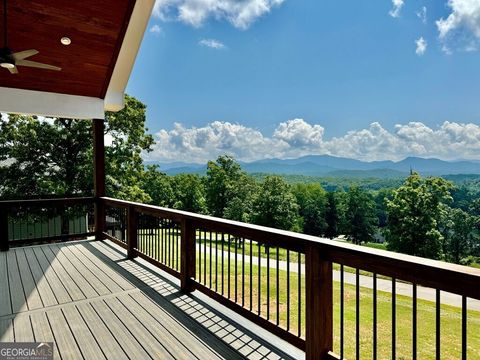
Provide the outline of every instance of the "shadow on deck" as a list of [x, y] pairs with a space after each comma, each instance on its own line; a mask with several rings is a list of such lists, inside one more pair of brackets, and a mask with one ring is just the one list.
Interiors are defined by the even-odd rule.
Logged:
[[186, 295], [180, 292], [177, 280], [161, 272], [142, 260], [127, 260], [125, 251], [108, 241], [87, 241], [16, 248], [0, 253], [0, 342], [22, 341], [55, 342], [55, 358], [114, 359], [214, 359], [218, 358], [233, 359], [290, 359], [304, 356], [304, 354], [255, 326], [236, 317], [211, 300], [195, 294]]

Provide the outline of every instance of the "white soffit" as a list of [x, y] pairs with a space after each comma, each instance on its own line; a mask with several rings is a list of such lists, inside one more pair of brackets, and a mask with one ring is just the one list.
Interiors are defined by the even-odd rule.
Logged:
[[82, 96], [62, 94], [28, 90], [0, 87], [0, 112], [9, 113], [39, 115], [49, 117], [54, 117], [77, 118], [81, 119], [104, 118], [104, 102], [102, 99]]
[[130, 20], [110, 81], [105, 98], [105, 111], [120, 111], [124, 106], [124, 93], [137, 55], [145, 32], [148, 24], [155, 0], [137, 0], [134, 7]]

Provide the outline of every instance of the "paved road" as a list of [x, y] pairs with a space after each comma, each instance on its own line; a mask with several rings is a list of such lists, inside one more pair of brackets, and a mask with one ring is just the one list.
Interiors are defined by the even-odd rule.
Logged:
[[[462, 296], [442, 291], [441, 294], [441, 303], [447, 305], [458, 307], [462, 307]], [[417, 298], [434, 302], [436, 301], [436, 289], [417, 286]], [[412, 297], [412, 284], [396, 281], [396, 294]], [[389, 280], [377, 278], [377, 290], [392, 293], [392, 282]], [[360, 275], [360, 286], [369, 289], [373, 289], [373, 277], [364, 275]], [[356, 275], [353, 273], [344, 272], [344, 280], [346, 284], [356, 285]], [[468, 299], [468, 309], [473, 310], [480, 311], [480, 300]], [[298, 263], [290, 262], [290, 271], [296, 273], [298, 270]], [[333, 277], [334, 281], [340, 281], [340, 271], [333, 269]], [[287, 269], [287, 261], [279, 261], [279, 269], [283, 270]], [[230, 255], [231, 261], [235, 259], [235, 253], [224, 251], [224, 257], [226, 258]], [[270, 268], [276, 269], [276, 259], [270, 258]], [[261, 263], [262, 267], [267, 267], [267, 258], [261, 258]], [[258, 257], [252, 256], [252, 261], [254, 265], [258, 265]], [[241, 264], [242, 257], [241, 253], [237, 255], [237, 261]], [[250, 263], [250, 257], [245, 255], [245, 263]], [[305, 267], [302, 263], [301, 268], [302, 274], [305, 274]], [[221, 257], [221, 251], [219, 248], [217, 256]], [[211, 254], [215, 253], [214, 247]], [[206, 250], [209, 252], [209, 245]], [[196, 248], [199, 249], [198, 243]]]

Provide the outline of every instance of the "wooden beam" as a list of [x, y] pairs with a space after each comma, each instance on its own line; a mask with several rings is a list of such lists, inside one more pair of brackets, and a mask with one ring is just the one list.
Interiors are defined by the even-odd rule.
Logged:
[[95, 207], [95, 222], [96, 240], [103, 240], [103, 233], [105, 226], [105, 208], [103, 203], [101, 197], [105, 196], [105, 157], [104, 134], [104, 119], [92, 119], [93, 139], [93, 164]]
[[306, 275], [306, 360], [321, 359], [326, 359], [329, 353], [333, 348], [333, 294], [332, 271], [332, 264], [329, 260], [322, 259], [320, 247], [313, 245], [307, 247], [305, 259]]

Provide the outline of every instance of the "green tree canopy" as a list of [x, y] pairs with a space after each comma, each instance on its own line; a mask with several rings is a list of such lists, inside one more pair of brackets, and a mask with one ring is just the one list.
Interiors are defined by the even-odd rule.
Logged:
[[309, 184], [296, 184], [293, 188], [293, 192], [299, 206], [299, 213], [303, 220], [303, 232], [307, 234], [317, 236], [324, 235], [327, 227], [326, 218], [325, 220], [326, 210], [327, 194], [319, 183], [311, 183]]
[[253, 205], [254, 211], [253, 218], [253, 222], [257, 224], [287, 230], [298, 230], [299, 215], [298, 213], [299, 207], [289, 185], [279, 176], [267, 176], [262, 185]]
[[174, 208], [197, 213], [206, 213], [206, 206], [204, 185], [201, 178], [197, 175], [193, 174], [178, 174], [172, 178], [173, 199], [175, 201], [173, 205]]
[[326, 211], [325, 216], [326, 227], [325, 232], [325, 236], [331, 239], [337, 236], [339, 227], [340, 218], [337, 207], [337, 199], [334, 192], [328, 192], [327, 195]]
[[367, 192], [359, 187], [353, 186], [349, 190], [347, 194], [346, 223], [346, 234], [351, 238], [354, 243], [359, 244], [366, 242], [371, 241], [376, 230], [376, 226], [379, 221], [375, 215], [375, 203], [372, 196]]
[[209, 212], [214, 216], [220, 217], [224, 217], [225, 210], [231, 200], [232, 200], [238, 195], [237, 191], [239, 187], [238, 183], [244, 175], [245, 175], [240, 166], [233, 157], [226, 155], [219, 156], [215, 162], [209, 161], [207, 165], [207, 173], [205, 182], [206, 192], [206, 201]]
[[[53, 196], [92, 195], [93, 185], [91, 121], [59, 118], [53, 119], [40, 119], [34, 116], [18, 115], [10, 115], [0, 121], [0, 196], [6, 198], [24, 198], [42, 196]], [[107, 195], [123, 199], [148, 202], [151, 198], [139, 187], [144, 172], [141, 152], [150, 150], [154, 140], [145, 127], [145, 105], [134, 98], [126, 95], [126, 107], [117, 113], [106, 113], [106, 133], [112, 140], [112, 145], [106, 148]]]
[[446, 214], [446, 205], [451, 199], [450, 193], [451, 183], [441, 178], [430, 177], [423, 180], [418, 173], [413, 173], [407, 178], [402, 186], [393, 191], [393, 199], [387, 200], [388, 222], [386, 238], [390, 250], [431, 258], [438, 259], [442, 257], [442, 245], [443, 237], [439, 229], [439, 225], [442, 219]]

